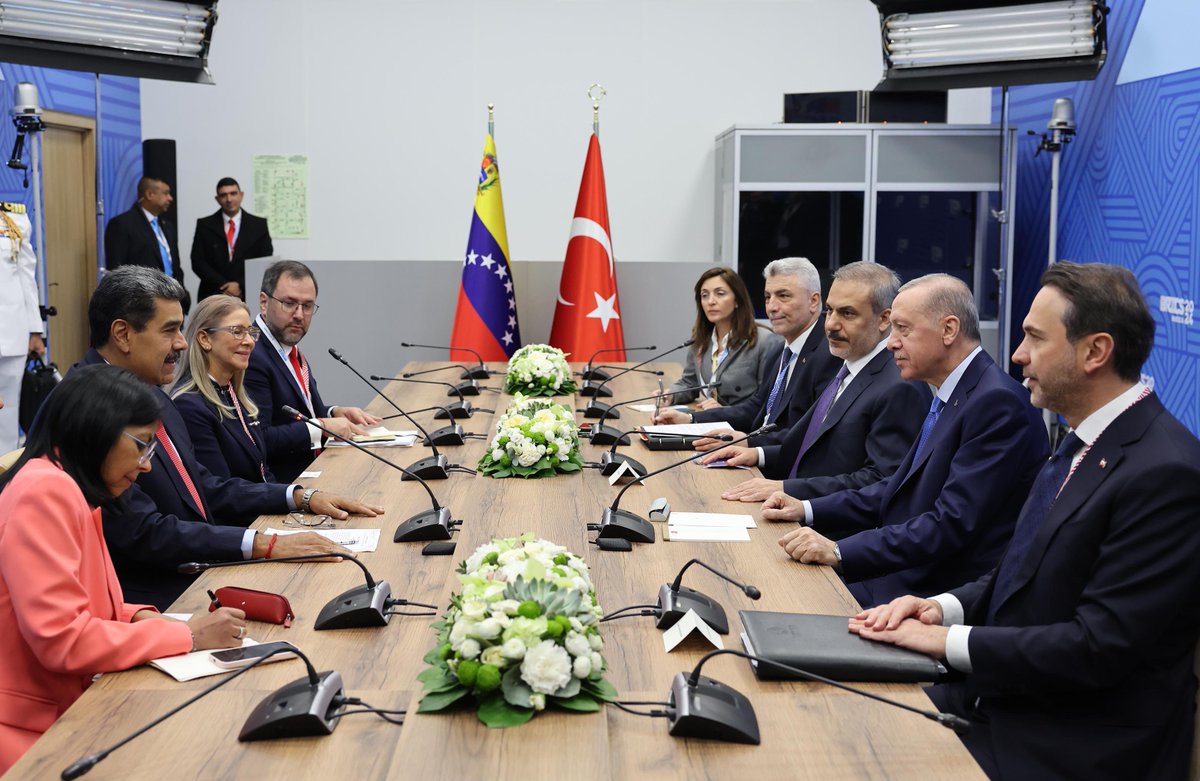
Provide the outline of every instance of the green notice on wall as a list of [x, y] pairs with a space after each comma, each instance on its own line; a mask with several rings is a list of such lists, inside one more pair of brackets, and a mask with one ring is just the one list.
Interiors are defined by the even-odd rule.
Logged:
[[253, 212], [268, 219], [271, 236], [275, 239], [308, 239], [308, 161], [305, 155], [258, 155], [253, 158]]

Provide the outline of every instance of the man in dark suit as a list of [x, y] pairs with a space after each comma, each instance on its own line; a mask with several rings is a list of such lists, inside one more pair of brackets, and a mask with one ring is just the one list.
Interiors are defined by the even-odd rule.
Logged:
[[225, 177], [217, 182], [216, 199], [220, 207], [217, 212], [197, 220], [190, 256], [193, 270], [199, 278], [198, 300], [218, 293], [245, 299], [245, 260], [270, 256], [274, 251], [266, 219], [248, 213], [240, 208], [244, 194], [235, 178]]
[[[764, 520], [794, 520], [803, 524], [778, 541], [791, 557], [803, 563], [837, 566], [861, 605], [876, 605], [907, 593], [934, 593], [986, 573], [999, 558], [1012, 533], [1015, 517], [1049, 449], [1045, 429], [1025, 390], [997, 366], [980, 347], [977, 316], [971, 291], [961, 280], [936, 273], [905, 284], [893, 302], [890, 347], [904, 379], [926, 382], [938, 388], [918, 437], [894, 475], [864, 488], [841, 491], [825, 497], [802, 501], [781, 492], [772, 495], [762, 507]], [[834, 542], [829, 536], [859, 530]]]
[[[148, 602], [162, 609], [171, 604], [194, 578], [176, 573], [175, 568], [182, 562], [348, 552], [315, 533], [274, 538], [243, 528], [259, 514], [282, 514], [294, 509], [345, 518], [349, 512], [372, 516], [383, 511], [338, 496], [298, 486], [215, 477], [196, 460], [185, 423], [167, 396], [158, 390], [164, 411], [150, 473], [143, 473], [125, 495], [124, 504], [105, 509], [103, 520], [106, 540], [125, 594], [132, 600]], [[92, 346], [79, 365], [107, 363], [128, 369], [145, 382], [157, 386], [172, 382], [179, 353], [187, 347], [181, 331], [183, 290], [177, 282], [156, 271], [130, 266], [105, 275], [91, 298], [88, 311]]]
[[815, 498], [841, 490], [866, 486], [892, 475], [912, 445], [931, 399], [927, 384], [903, 381], [886, 345], [889, 337], [891, 304], [901, 283], [894, 272], [877, 263], [855, 262], [837, 269], [827, 299], [825, 330], [830, 352], [844, 362], [836, 375], [805, 415], [785, 434], [783, 444], [756, 448], [733, 446], [714, 451], [700, 460], [704, 464], [721, 459], [734, 466], [759, 466], [767, 477], [748, 479], [721, 495], [729, 501], [761, 502], [780, 489], [797, 498]]
[[[662, 424], [727, 422], [738, 432], [749, 432], [766, 423], [774, 423], [784, 432], [805, 414], [842, 364], [827, 349], [821, 303], [820, 278], [814, 266], [806, 258], [783, 258], [771, 262], [764, 270], [766, 311], [773, 330], [785, 339], [785, 344], [773, 354], [769, 362], [772, 370], [753, 396], [737, 404], [692, 413], [669, 409], [661, 411], [654, 421]], [[776, 444], [782, 440], [782, 432], [753, 439], [751, 445]], [[718, 440], [702, 439], [694, 444], [696, 450], [709, 450], [722, 445]]]
[[[138, 265], [163, 271], [184, 286], [184, 272], [180, 261], [175, 224], [164, 218], [173, 200], [170, 186], [162, 180], [144, 176], [139, 180], [137, 190], [138, 200], [131, 209], [112, 218], [106, 225], [104, 239], [106, 268], [112, 270], [127, 265]], [[185, 316], [190, 308], [190, 296], [185, 290], [182, 306]]]
[[307, 360], [297, 346], [307, 333], [317, 309], [318, 286], [310, 268], [297, 261], [277, 261], [264, 274], [259, 296], [260, 312], [255, 324], [262, 330], [262, 336], [253, 352], [244, 379], [244, 387], [260, 410], [260, 427], [266, 443], [269, 470], [280, 480], [293, 480], [310, 464], [324, 443], [324, 433], [317, 428], [296, 420], [282, 411], [282, 406], [287, 405], [320, 419], [321, 425], [343, 438], [365, 433], [368, 426], [378, 425], [382, 420], [356, 407], [326, 405], [322, 399]]
[[1154, 322], [1131, 272], [1111, 265], [1058, 263], [1050, 268], [1024, 322], [1025, 338], [1013, 358], [1025, 368], [1034, 404], [1061, 414], [1073, 429], [1043, 468], [1022, 510], [1011, 542], [997, 566], [982, 578], [928, 600], [908, 596], [851, 618], [850, 631], [942, 658], [962, 678], [929, 690], [938, 706], [969, 718], [973, 728], [963, 741], [991, 778], [1187, 779], [1194, 721], [1194, 651], [1200, 631], [1200, 572], [1196, 509], [1200, 504], [1200, 444], [1138, 379], [1153, 342]]

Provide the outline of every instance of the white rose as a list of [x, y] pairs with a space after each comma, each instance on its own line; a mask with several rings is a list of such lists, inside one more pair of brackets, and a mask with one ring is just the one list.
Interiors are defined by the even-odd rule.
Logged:
[[544, 694], [536, 693], [530, 696], [530, 702], [535, 711], [541, 711], [545, 709], [546, 701]]
[[492, 619], [496, 621], [502, 629], [506, 629], [511, 625], [513, 618], [502, 612], [494, 613], [493, 612]]
[[602, 670], [604, 662], [600, 653], [593, 651], [590, 656], [592, 669], [596, 671]]
[[481, 651], [481, 647], [477, 640], [467, 639], [462, 644], [459, 651], [463, 659], [472, 659], [478, 656]]
[[498, 612], [502, 612], [508, 616], [512, 616], [516, 615], [520, 603], [516, 600], [509, 599], [495, 602], [491, 604], [491, 610], [494, 616]]
[[594, 651], [598, 651], [602, 649], [603, 645], [603, 641], [600, 635], [597, 633], [595, 634], [591, 634], [587, 636], [591, 650]]
[[505, 642], [502, 649], [503, 656], [515, 660], [519, 660], [523, 658], [526, 652], [526, 648], [521, 639], [515, 637]]
[[493, 639], [499, 636], [502, 632], [502, 628], [497, 620], [493, 618], [489, 618], [482, 621], [476, 626], [474, 634], [478, 637], [484, 639]]
[[592, 668], [590, 657], [586, 655], [576, 657], [573, 664], [573, 676], [579, 679], [585, 679], [590, 675]]
[[585, 637], [577, 632], [569, 632], [566, 637], [564, 643], [566, 650], [574, 657], [578, 657], [586, 655], [591, 651], [590, 645]]
[[[500, 447], [495, 447], [491, 452], [491, 456], [494, 461], [500, 461], [504, 454], [504, 452]], [[495, 443], [492, 444], [495, 445]]]
[[483, 650], [480, 659], [480, 663], [499, 667], [503, 665], [504, 659], [500, 646], [491, 646]]
[[459, 650], [464, 642], [467, 638], [470, 631], [474, 627], [474, 622], [462, 619], [454, 623], [449, 636], [449, 639], [452, 649]]
[[550, 640], [543, 640], [535, 646], [527, 649], [521, 665], [521, 677], [536, 693], [551, 694], [566, 685], [571, 679], [571, 660], [566, 650]]
[[582, 633], [584, 629], [583, 625], [580, 620], [574, 617], [570, 617], [570, 622], [572, 629], [576, 632]]
[[479, 601], [471, 601], [463, 604], [462, 609], [463, 616], [473, 621], [477, 621], [481, 620], [485, 617], [487, 610], [487, 605]]

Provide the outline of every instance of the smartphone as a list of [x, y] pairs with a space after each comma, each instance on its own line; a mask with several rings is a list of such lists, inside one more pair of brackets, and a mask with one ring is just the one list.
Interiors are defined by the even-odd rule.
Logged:
[[[215, 665], [223, 669], [235, 669], [246, 666], [278, 649], [295, 649], [290, 643], [282, 641], [258, 644], [212, 652], [209, 657]], [[296, 654], [289, 651], [277, 653], [264, 663], [269, 663], [290, 658], [295, 658]]]

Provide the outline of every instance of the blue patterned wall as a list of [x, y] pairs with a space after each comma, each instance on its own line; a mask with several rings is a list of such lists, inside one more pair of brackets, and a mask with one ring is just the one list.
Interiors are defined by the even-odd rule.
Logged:
[[[1113, 4], [1109, 22], [1109, 58], [1095, 81], [1021, 87], [1010, 90], [1010, 121], [1022, 129], [1044, 130], [1055, 98], [1071, 97], [1075, 104], [1078, 134], [1063, 154], [1060, 186], [1058, 259], [1119, 264], [1136, 273], [1157, 323], [1154, 351], [1143, 371], [1168, 408], [1193, 432], [1200, 432], [1200, 332], [1193, 323], [1194, 301], [1200, 297], [1200, 117], [1200, 69], [1186, 70], [1121, 84], [1120, 73], [1144, 7], [1171, 0], [1130, 0]], [[1020, 340], [1020, 324], [1038, 288], [1038, 281], [1047, 259], [1050, 158], [1045, 154], [1033, 157], [1039, 140], [1025, 136], [1019, 141], [1013, 305], [1014, 345]]]
[[[142, 168], [139, 82], [137, 78], [101, 76], [101, 132], [99, 153], [103, 175], [99, 188], [106, 210], [106, 217], [125, 211], [134, 200], [136, 185]], [[96, 74], [0, 63], [0, 72], [5, 80], [0, 83], [0, 153], [6, 161], [14, 144], [15, 132], [9, 113], [13, 103], [13, 89], [18, 82], [27, 81], [37, 86], [41, 108], [91, 117], [96, 115]], [[22, 187], [22, 172], [0, 166], [0, 200], [28, 203], [32, 197], [32, 180], [29, 191]], [[29, 162], [28, 144], [24, 161]]]

